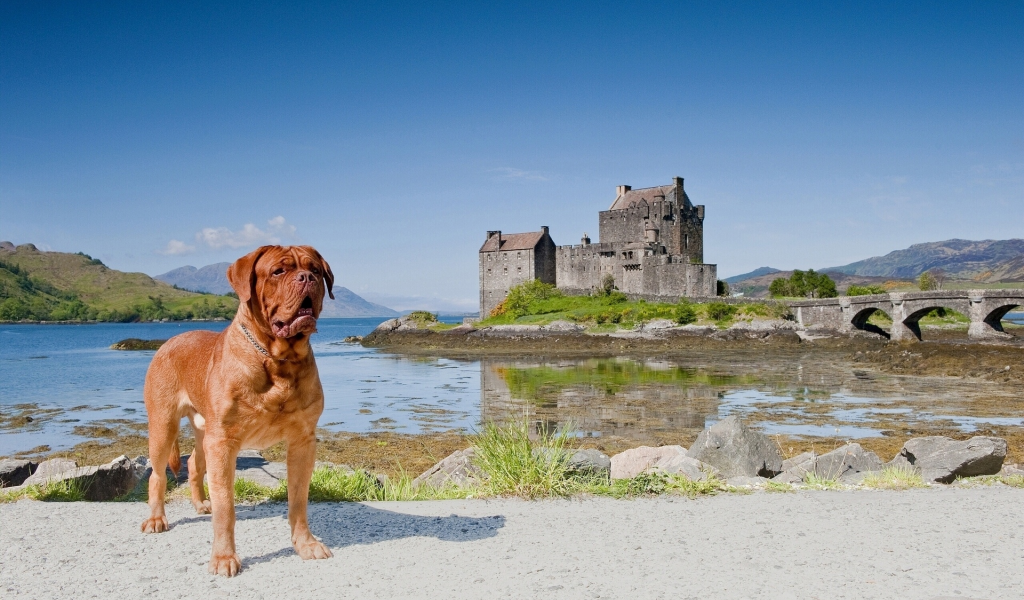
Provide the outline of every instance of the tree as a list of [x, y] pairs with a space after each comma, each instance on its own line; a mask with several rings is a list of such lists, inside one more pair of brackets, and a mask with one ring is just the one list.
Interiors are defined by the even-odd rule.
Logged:
[[717, 296], [730, 296], [730, 290], [729, 286], [727, 282], [722, 280], [717, 280]]
[[610, 274], [606, 274], [602, 279], [602, 291], [605, 296], [610, 295], [612, 291], [616, 289], [614, 276]]
[[939, 268], [929, 270], [934, 280], [935, 284], [937, 290], [942, 290], [943, 285], [946, 278], [947, 274], [944, 270]]
[[816, 272], [812, 269], [807, 271], [795, 270], [788, 280], [784, 278], [775, 278], [769, 288], [769, 294], [773, 297], [801, 297], [830, 298], [839, 296], [834, 280], [826, 274]]
[[934, 277], [931, 273], [926, 271], [919, 276], [918, 281], [918, 286], [921, 291], [930, 291], [936, 289], [936, 282]]

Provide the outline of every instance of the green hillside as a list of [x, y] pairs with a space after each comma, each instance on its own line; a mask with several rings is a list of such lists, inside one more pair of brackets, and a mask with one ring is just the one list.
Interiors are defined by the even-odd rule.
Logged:
[[160, 319], [183, 320], [197, 318], [232, 318], [237, 307], [237, 300], [231, 297], [195, 293], [177, 289], [141, 273], [126, 273], [111, 269], [98, 260], [81, 253], [42, 252], [30, 243], [12, 249], [6, 243], [0, 250], [0, 321], [36, 320], [40, 321], [91, 320], [123, 322]]

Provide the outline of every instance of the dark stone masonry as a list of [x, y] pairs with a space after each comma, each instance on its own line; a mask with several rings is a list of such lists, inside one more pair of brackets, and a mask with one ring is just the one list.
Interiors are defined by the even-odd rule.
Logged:
[[585, 233], [579, 245], [555, 246], [545, 226], [538, 232], [504, 234], [500, 231], [489, 231], [479, 254], [480, 300], [481, 316], [485, 316], [504, 299], [512, 286], [535, 279], [554, 285], [568, 294], [588, 294], [601, 287], [605, 275], [612, 275], [617, 288], [627, 294], [675, 301], [682, 297], [712, 297], [716, 295], [717, 277], [716, 265], [703, 263], [703, 224], [706, 207], [692, 204], [683, 187], [683, 178], [675, 177], [672, 184], [635, 190], [626, 185], [617, 187], [617, 196], [608, 210], [599, 213], [599, 242], [593, 244]]

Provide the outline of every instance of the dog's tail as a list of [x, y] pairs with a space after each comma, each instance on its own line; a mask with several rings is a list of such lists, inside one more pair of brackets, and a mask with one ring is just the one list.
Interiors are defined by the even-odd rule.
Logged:
[[179, 444], [176, 436], [171, 449], [171, 454], [168, 461], [168, 465], [176, 478], [181, 468], [180, 451]]

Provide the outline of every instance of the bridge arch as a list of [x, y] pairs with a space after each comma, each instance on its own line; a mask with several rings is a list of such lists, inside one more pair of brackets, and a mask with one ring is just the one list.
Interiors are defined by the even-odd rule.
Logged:
[[990, 310], [987, 315], [983, 317], [982, 321], [997, 332], [1004, 332], [1002, 325], [1002, 320], [1007, 314], [1015, 309], [1015, 308], [1024, 307], [1024, 304], [1015, 303], [1011, 304], [1006, 304]]
[[938, 301], [934, 305], [921, 307], [919, 303], [902, 321], [902, 325], [908, 329], [919, 340], [923, 339], [919, 321], [932, 312], [937, 310], [952, 312], [967, 317], [950, 305], [951, 303]]
[[891, 333], [880, 327], [868, 322], [871, 316], [876, 312], [880, 313], [892, 320], [891, 315], [886, 311], [878, 307], [868, 306], [861, 309], [852, 316], [851, 320], [851, 324], [855, 329], [872, 332], [889, 338]]

